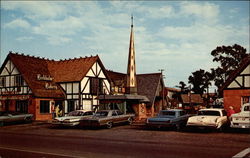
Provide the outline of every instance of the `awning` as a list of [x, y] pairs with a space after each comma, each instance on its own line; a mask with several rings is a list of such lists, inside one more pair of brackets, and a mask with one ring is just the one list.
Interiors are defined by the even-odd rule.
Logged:
[[129, 94], [126, 94], [122, 95], [100, 95], [97, 97], [100, 101], [105, 100], [120, 100], [124, 101], [135, 100], [142, 102], [149, 102], [149, 100], [146, 96], [138, 95]]

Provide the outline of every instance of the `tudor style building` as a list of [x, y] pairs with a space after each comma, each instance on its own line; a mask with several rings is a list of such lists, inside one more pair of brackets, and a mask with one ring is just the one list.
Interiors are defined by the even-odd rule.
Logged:
[[224, 105], [224, 107], [227, 111], [229, 108], [229, 106], [233, 106], [235, 111], [238, 112], [240, 111], [241, 106], [245, 103], [250, 102], [250, 55], [248, 55], [248, 56], [244, 58], [237, 69], [231, 73], [226, 81], [222, 86], [219, 91], [223, 91]]
[[55, 106], [59, 106], [63, 111], [65, 113], [78, 109], [94, 110], [99, 104], [97, 97], [98, 95], [110, 93], [110, 82], [106, 75], [106, 71], [99, 57], [98, 56], [56, 61], [31, 56], [27, 56], [13, 53], [10, 52], [4, 62], [0, 70], [0, 111], [15, 111], [25, 113], [33, 113], [36, 120], [47, 120], [52, 118], [52, 113]]

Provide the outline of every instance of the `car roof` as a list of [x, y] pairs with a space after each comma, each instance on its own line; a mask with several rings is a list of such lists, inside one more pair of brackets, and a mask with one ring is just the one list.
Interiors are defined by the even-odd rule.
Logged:
[[182, 109], [167, 109], [165, 110], [160, 110], [163, 111], [185, 111]]
[[207, 108], [205, 109], [201, 109], [198, 111], [221, 111], [225, 109], [220, 108]]
[[75, 111], [70, 111], [72, 112], [76, 111], [83, 112], [93, 112], [90, 110], [73, 110]]

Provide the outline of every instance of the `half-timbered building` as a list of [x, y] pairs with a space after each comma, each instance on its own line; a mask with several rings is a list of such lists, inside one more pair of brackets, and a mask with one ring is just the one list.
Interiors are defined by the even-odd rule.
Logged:
[[94, 110], [99, 104], [97, 97], [98, 95], [110, 93], [110, 81], [106, 76], [106, 71], [99, 57], [95, 56], [56, 61], [37, 57], [13, 53], [9, 53], [0, 70], [0, 111], [15, 111], [25, 113], [33, 113], [36, 120], [47, 120], [52, 118], [52, 113], [55, 106], [59, 106], [61, 110], [65, 113], [78, 109]]
[[230, 74], [228, 78], [224, 84], [220, 89], [220, 91], [223, 91], [224, 107], [227, 111], [229, 108], [229, 106], [233, 106], [235, 111], [238, 112], [240, 111], [241, 106], [245, 103], [246, 103], [250, 102], [250, 55], [248, 55], [248, 56], [244, 58], [237, 69]]

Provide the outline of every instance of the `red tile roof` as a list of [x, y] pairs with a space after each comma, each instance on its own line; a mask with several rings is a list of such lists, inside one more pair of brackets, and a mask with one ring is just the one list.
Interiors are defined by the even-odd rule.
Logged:
[[[35, 97], [41, 97], [64, 98], [64, 94], [61, 88], [55, 82], [66, 82], [81, 81], [88, 71], [96, 61], [99, 61], [101, 66], [103, 66], [98, 56], [82, 58], [68, 60], [58, 61], [51, 60], [30, 56], [21, 55], [19, 54], [9, 53], [5, 61], [7, 62], [9, 58], [20, 72], [24, 79], [31, 89]], [[53, 77], [53, 81], [42, 81], [37, 79], [37, 74], [39, 74]], [[47, 82], [53, 86], [57, 86], [57, 89], [49, 89], [51, 90], [45, 88], [45, 83]]]

